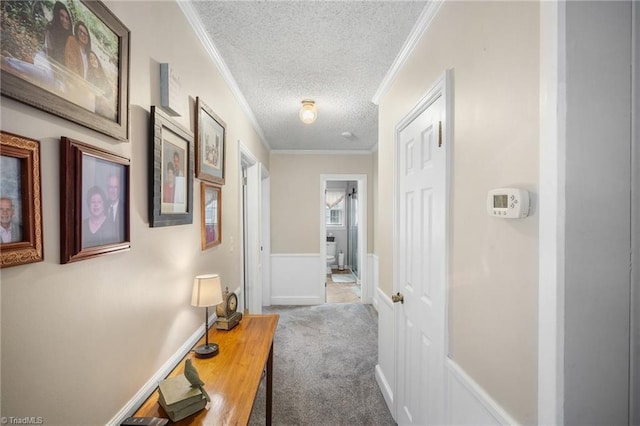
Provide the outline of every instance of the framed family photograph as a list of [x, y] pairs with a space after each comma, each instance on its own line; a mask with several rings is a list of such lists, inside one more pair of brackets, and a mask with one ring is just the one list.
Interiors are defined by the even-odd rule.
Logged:
[[221, 187], [210, 184], [205, 182], [201, 182], [201, 234], [202, 250], [205, 250], [221, 243], [221, 200], [221, 195], [222, 191]]
[[196, 177], [200, 179], [219, 184], [224, 186], [225, 180], [225, 173], [224, 169], [225, 157], [226, 124], [198, 97], [196, 99], [196, 107], [197, 111], [196, 116]]
[[0, 267], [7, 267], [43, 261], [43, 241], [41, 191], [40, 156], [40, 146], [38, 141], [9, 133], [0, 131], [1, 140], [0, 150]]
[[124, 25], [100, 0], [43, 0], [39, 1], [2, 1], [1, 21], [2, 54], [0, 58], [1, 94], [123, 141], [128, 140], [129, 134], [129, 62], [130, 32]]
[[130, 160], [66, 137], [61, 137], [61, 199], [60, 203], [61, 241], [61, 264], [88, 259], [107, 254], [130, 250]]
[[164, 112], [153, 105], [151, 111], [150, 171], [149, 206], [149, 219], [151, 227], [170, 226], [174, 225], [189, 224], [193, 223], [193, 137], [192, 133], [175, 122]]

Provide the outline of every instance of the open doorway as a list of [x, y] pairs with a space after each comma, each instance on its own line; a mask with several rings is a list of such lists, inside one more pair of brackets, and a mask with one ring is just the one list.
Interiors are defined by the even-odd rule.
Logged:
[[244, 145], [239, 144], [239, 166], [241, 186], [240, 203], [242, 218], [242, 267], [241, 272], [242, 284], [241, 305], [245, 313], [261, 314], [265, 292], [267, 299], [270, 295], [269, 269], [267, 265], [266, 276], [263, 267], [264, 260], [270, 257], [270, 245], [263, 246], [263, 241], [269, 239], [269, 216], [265, 216], [269, 210], [269, 175], [266, 169]]
[[321, 258], [326, 261], [326, 266], [323, 270], [324, 274], [322, 281], [325, 286], [325, 303], [372, 303], [367, 299], [370, 293], [366, 276], [366, 235], [367, 231], [366, 220], [366, 175], [321, 175], [321, 219], [320, 224]]

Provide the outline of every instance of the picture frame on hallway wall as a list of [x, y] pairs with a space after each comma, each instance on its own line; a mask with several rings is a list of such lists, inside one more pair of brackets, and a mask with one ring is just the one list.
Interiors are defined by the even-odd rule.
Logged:
[[62, 264], [89, 259], [108, 254], [130, 250], [130, 160], [120, 156], [67, 137], [61, 137], [61, 172], [60, 221], [61, 225], [60, 254]]
[[149, 199], [149, 221], [151, 227], [157, 227], [189, 224], [193, 223], [193, 134], [177, 123], [166, 113], [156, 106], [151, 106], [150, 156], [149, 160], [150, 176]]
[[1, 131], [0, 153], [0, 268], [15, 266], [42, 261], [44, 257], [43, 252], [43, 237], [42, 220], [40, 146], [39, 141]]
[[130, 31], [101, 1], [70, 0], [53, 1], [3, 2], [1, 22], [2, 32], [2, 55], [0, 59], [1, 91], [3, 95], [84, 126], [122, 141], [127, 141], [129, 137], [129, 65]]
[[202, 251], [221, 244], [222, 230], [221, 224], [222, 212], [222, 188], [205, 182], [201, 182], [201, 231]]
[[226, 132], [226, 124], [200, 97], [196, 97], [196, 121], [195, 125], [196, 133], [195, 137], [196, 145], [196, 177], [200, 179], [221, 185], [225, 183]]

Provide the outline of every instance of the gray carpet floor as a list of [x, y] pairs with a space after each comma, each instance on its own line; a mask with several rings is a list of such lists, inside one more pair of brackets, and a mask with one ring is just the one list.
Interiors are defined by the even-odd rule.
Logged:
[[[354, 304], [326, 304], [306, 307], [276, 307], [264, 308], [264, 313], [279, 313], [280, 317], [274, 341], [273, 416], [273, 425], [395, 425], [375, 379], [374, 371], [377, 360], [377, 313], [370, 305]], [[250, 425], [263, 425], [265, 421], [265, 380], [263, 379], [251, 414]]]

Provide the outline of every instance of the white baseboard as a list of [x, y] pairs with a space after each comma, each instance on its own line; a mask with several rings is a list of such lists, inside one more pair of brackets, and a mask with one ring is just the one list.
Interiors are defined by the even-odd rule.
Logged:
[[445, 365], [447, 380], [447, 405], [446, 409], [447, 415], [446, 423], [454, 425], [485, 425], [489, 426], [498, 425], [520, 425], [517, 421], [512, 417], [476, 382], [453, 360], [447, 358]]
[[[155, 391], [159, 384], [176, 366], [199, 340], [204, 336], [205, 330], [205, 324], [203, 323], [178, 349], [126, 404], [107, 424], [110, 426], [119, 426], [126, 418], [131, 417], [150, 395]], [[215, 313], [210, 316], [209, 321], [210, 326], [214, 323], [217, 318]]]

